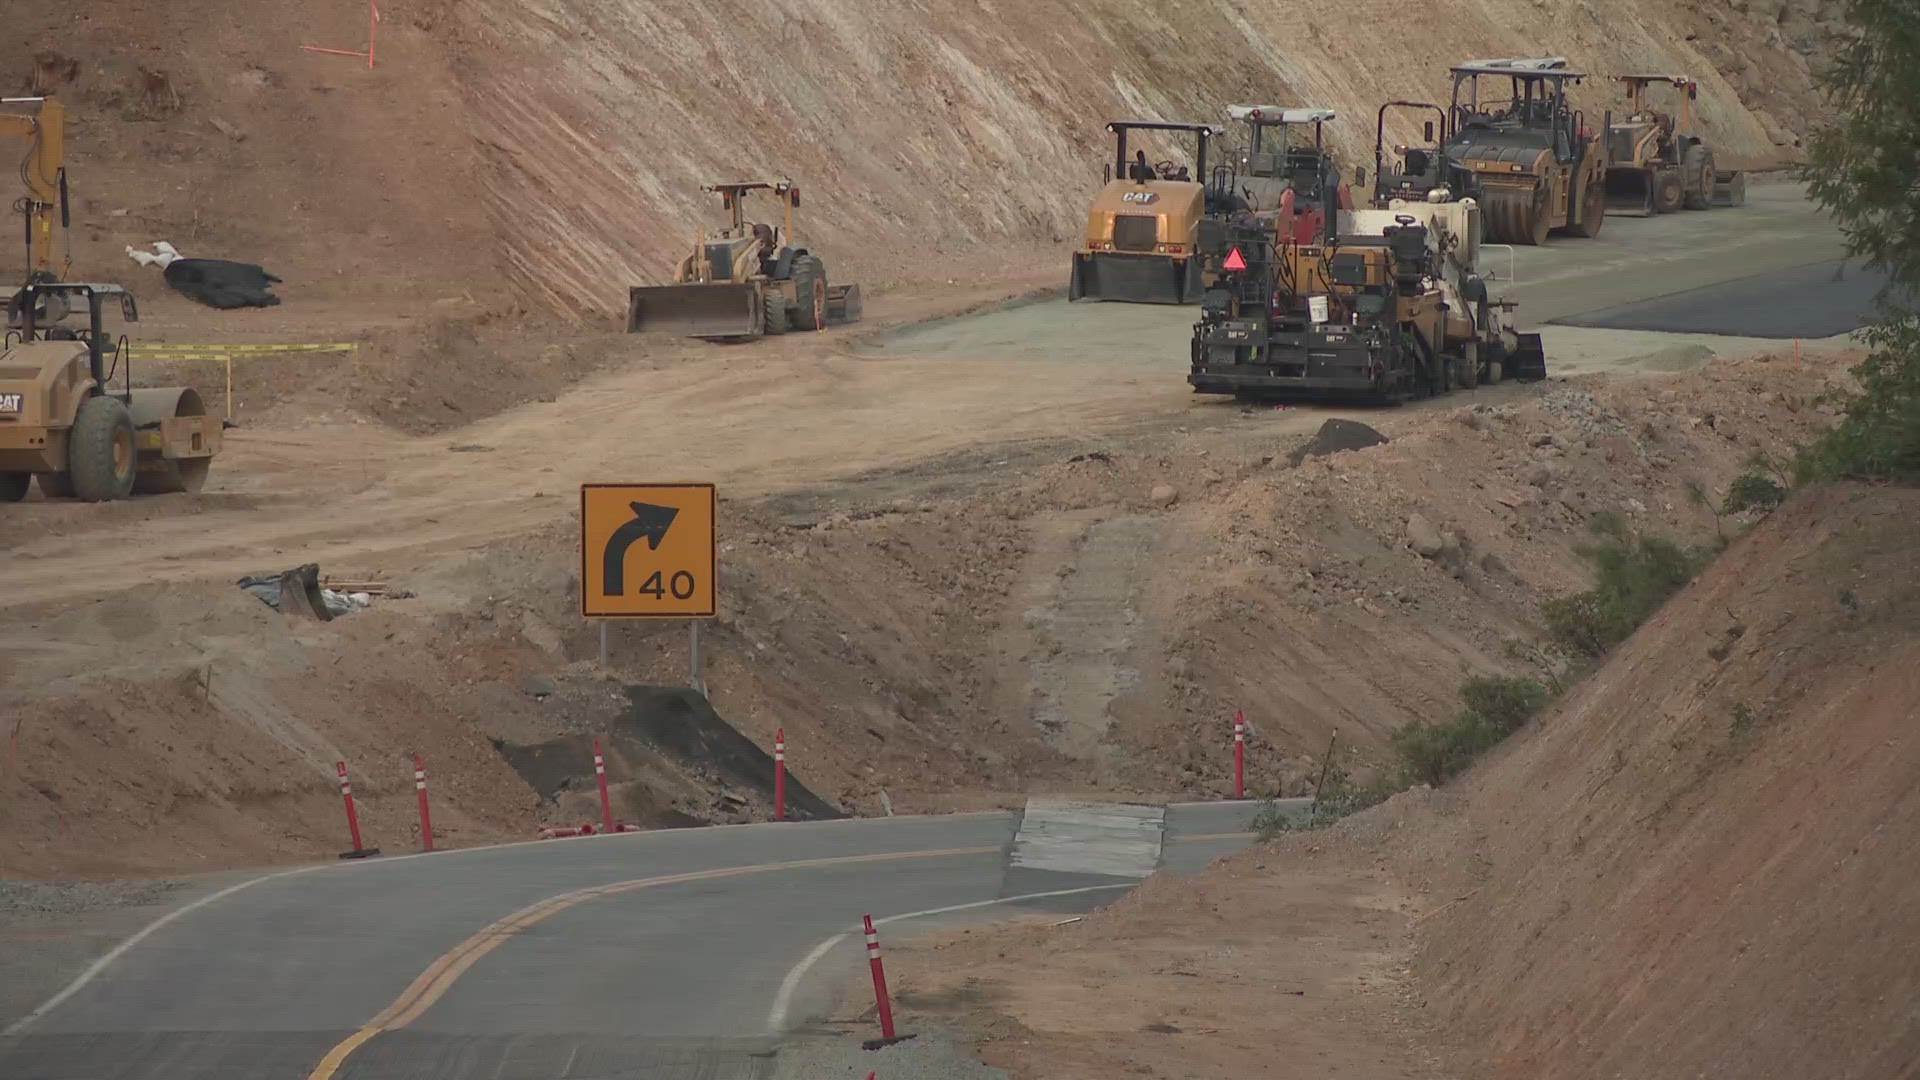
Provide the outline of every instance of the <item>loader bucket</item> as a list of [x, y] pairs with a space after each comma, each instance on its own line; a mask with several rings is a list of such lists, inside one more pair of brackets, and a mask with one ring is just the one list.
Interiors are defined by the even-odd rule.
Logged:
[[756, 283], [721, 283], [639, 287], [631, 287], [627, 323], [628, 333], [664, 332], [679, 336], [715, 339], [758, 337], [764, 330], [764, 316], [761, 286]]
[[847, 285], [829, 286], [827, 300], [828, 325], [841, 325], [860, 321], [863, 313], [863, 306], [860, 288], [856, 283]]
[[1517, 334], [1517, 346], [1507, 359], [1506, 374], [1518, 381], [1527, 382], [1544, 380], [1547, 376], [1546, 363], [1541, 335], [1534, 333]]
[[1654, 212], [1654, 186], [1652, 173], [1646, 170], [1631, 168], [1609, 168], [1606, 174], [1607, 214], [1611, 216], [1652, 216]]
[[1738, 170], [1716, 170], [1712, 195], [1712, 206], [1731, 207], [1744, 206], [1746, 199], [1746, 183], [1744, 171]]

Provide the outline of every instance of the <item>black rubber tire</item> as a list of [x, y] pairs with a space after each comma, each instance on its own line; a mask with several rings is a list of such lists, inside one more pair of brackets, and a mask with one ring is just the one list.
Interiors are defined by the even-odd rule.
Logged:
[[1683, 156], [1681, 170], [1685, 192], [1683, 205], [1690, 210], [1705, 210], [1711, 207], [1715, 173], [1712, 155], [1705, 145], [1697, 143], [1687, 148]]
[[81, 403], [69, 439], [69, 471], [75, 496], [89, 503], [125, 499], [132, 492], [136, 471], [135, 432], [130, 411], [121, 400], [109, 396], [94, 396]]
[[1684, 198], [1684, 185], [1680, 169], [1662, 169], [1654, 174], [1652, 184], [1652, 205], [1655, 212], [1661, 214], [1678, 212], [1682, 207]]
[[808, 253], [795, 259], [791, 275], [795, 291], [795, 302], [789, 322], [794, 328], [808, 331], [822, 329], [826, 324], [827, 275], [822, 260]]
[[764, 333], [768, 335], [784, 335], [789, 329], [789, 316], [786, 297], [780, 289], [768, 288], [763, 295]]
[[75, 497], [70, 474], [61, 473], [59, 474], [35, 474], [35, 478], [39, 485], [43, 497], [49, 499], [69, 499]]
[[1596, 238], [1604, 226], [1607, 203], [1603, 178], [1588, 180], [1580, 192], [1579, 221], [1568, 230], [1573, 236], [1584, 238]]
[[32, 473], [0, 473], [0, 502], [18, 502], [24, 498], [31, 484]]

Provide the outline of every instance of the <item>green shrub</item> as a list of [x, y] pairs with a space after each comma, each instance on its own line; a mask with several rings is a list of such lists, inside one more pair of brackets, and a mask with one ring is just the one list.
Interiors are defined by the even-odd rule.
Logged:
[[1368, 784], [1356, 784], [1345, 769], [1333, 765], [1328, 771], [1311, 807], [1305, 813], [1283, 809], [1274, 799], [1264, 799], [1252, 822], [1251, 829], [1262, 840], [1270, 840], [1283, 833], [1323, 828], [1345, 817], [1376, 805], [1404, 789], [1404, 785], [1394, 785], [1385, 778], [1377, 776]]
[[1708, 553], [1685, 547], [1667, 538], [1608, 527], [1611, 523], [1596, 522], [1596, 531], [1602, 532], [1602, 542], [1580, 548], [1578, 553], [1594, 567], [1596, 582], [1592, 590], [1544, 602], [1541, 613], [1553, 642], [1576, 656], [1601, 656], [1628, 636], [1698, 572], [1708, 559]]
[[1900, 311], [1861, 331], [1872, 352], [1853, 370], [1862, 391], [1845, 400], [1839, 424], [1801, 451], [1794, 462], [1795, 479], [1802, 482], [1832, 479], [1920, 482], [1920, 314]]
[[1552, 700], [1552, 692], [1544, 684], [1529, 678], [1473, 677], [1461, 685], [1462, 709], [1454, 719], [1440, 723], [1415, 721], [1394, 732], [1390, 740], [1400, 759], [1403, 781], [1438, 786], [1464, 770], [1484, 752], [1506, 738], [1544, 708]]

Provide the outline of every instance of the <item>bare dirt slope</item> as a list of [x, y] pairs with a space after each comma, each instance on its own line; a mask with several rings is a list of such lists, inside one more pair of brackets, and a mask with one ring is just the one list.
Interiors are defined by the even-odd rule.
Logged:
[[[1753, 451], [1774, 453], [1827, 417], [1813, 402], [1836, 360], [1728, 360], [1670, 378], [1619, 376], [1481, 391], [1478, 401], [1366, 414], [1392, 442], [1291, 467], [1325, 412], [1183, 411], [1072, 437], [1040, 437], [1058, 421], [1008, 412], [995, 427], [962, 414], [937, 431], [938, 395], [893, 409], [886, 425], [833, 433], [784, 391], [741, 414], [799, 425], [790, 437], [737, 443], [687, 409], [678, 431], [723, 466], [724, 615], [706, 634], [707, 677], [720, 713], [763, 747], [785, 726], [797, 775], [831, 802], [860, 813], [1014, 804], [1032, 790], [1162, 798], [1226, 792], [1228, 717], [1242, 707], [1252, 722], [1255, 788], [1302, 791], [1337, 727], [1347, 765], [1382, 761], [1387, 733], [1410, 718], [1447, 715], [1462, 676], [1527, 668], [1507, 642], [1533, 639], [1536, 602], [1585, 580], [1573, 551], [1599, 511], [1702, 542], [1716, 526], [1688, 491], [1718, 495]], [[508, 500], [489, 487], [487, 462], [531, 454], [510, 431], [553, 419], [515, 415], [462, 433], [459, 453], [424, 447], [419, 476], [375, 483], [351, 457], [317, 469], [298, 430], [262, 448], [254, 493], [88, 507], [23, 503], [3, 522], [13, 619], [0, 638], [0, 705], [26, 719], [0, 800], [33, 826], [12, 835], [10, 862], [46, 873], [128, 858], [114, 831], [62, 830], [118, 784], [154, 849], [131, 865], [164, 865], [168, 850], [225, 865], [330, 850], [339, 827], [329, 770], [340, 755], [370, 776], [362, 792], [385, 837], [410, 836], [405, 754], [419, 749], [432, 760], [449, 843], [528, 834], [536, 823], [581, 807], [544, 804], [491, 753], [490, 739], [517, 746], [612, 730], [624, 699], [595, 669], [597, 637], [577, 616], [571, 484], [594, 475], [560, 472]], [[318, 628], [290, 628], [230, 581], [313, 557], [341, 577], [384, 580], [418, 594]], [[753, 807], [719, 805], [729, 787], [635, 758], [628, 818], [732, 820]], [[617, 679], [670, 686], [686, 678], [685, 630], [621, 626], [611, 642]], [[833, 363], [813, 373], [809, 395], [886, 385], [892, 366]], [[558, 470], [646, 449], [620, 428], [606, 428]], [[1431, 560], [1409, 549], [1407, 523], [1419, 512], [1455, 541]], [[104, 528], [138, 532], [143, 562], [87, 541]], [[372, 461], [412, 443], [367, 426], [358, 438]], [[947, 449], [916, 466], [884, 465], [889, 439], [905, 452]], [[143, 711], [164, 719], [174, 751], [155, 756]], [[72, 723], [33, 719], [50, 699]], [[871, 472], [830, 482], [840, 467], [871, 462]]]
[[973, 1021], [987, 1058], [1016, 1075], [1231, 1075], [1265, 1056], [1318, 1055], [1345, 1075], [1600, 1078], [1649, 1075], [1886, 1078], [1911, 1076], [1920, 1041], [1911, 1017], [1920, 971], [1908, 943], [1919, 920], [1911, 855], [1920, 754], [1913, 732], [1920, 646], [1920, 571], [1906, 540], [1920, 491], [1841, 486], [1806, 492], [1743, 537], [1557, 706], [1451, 788], [1412, 791], [1324, 832], [1297, 834], [1217, 866], [1196, 883], [1166, 882], [1081, 923], [939, 938], [908, 953], [903, 997], [914, 1009]]
[[1920, 1052], [1911, 1006], [1920, 990], [1920, 962], [1906, 945], [1920, 921], [1910, 840], [1920, 828], [1920, 745], [1913, 730], [1920, 693], [1920, 571], [1907, 540], [1920, 492], [1837, 487], [1802, 496], [1736, 544], [1549, 717], [1468, 780], [1455, 835], [1480, 838], [1451, 870], [1471, 869], [1477, 891], [1430, 923], [1415, 968], [1441, 1018], [1500, 1076], [1593, 1078], [1641, 1074], [1885, 1077], [1909, 1075]]

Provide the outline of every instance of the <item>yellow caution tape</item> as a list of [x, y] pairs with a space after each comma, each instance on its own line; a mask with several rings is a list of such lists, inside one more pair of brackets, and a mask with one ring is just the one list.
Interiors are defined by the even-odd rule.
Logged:
[[322, 352], [355, 352], [359, 346], [350, 342], [329, 342], [325, 344], [285, 344], [281, 346], [188, 346], [162, 343], [160, 344], [137, 344], [131, 348], [134, 359], [227, 359], [231, 357], [275, 356], [279, 354], [318, 354]]

